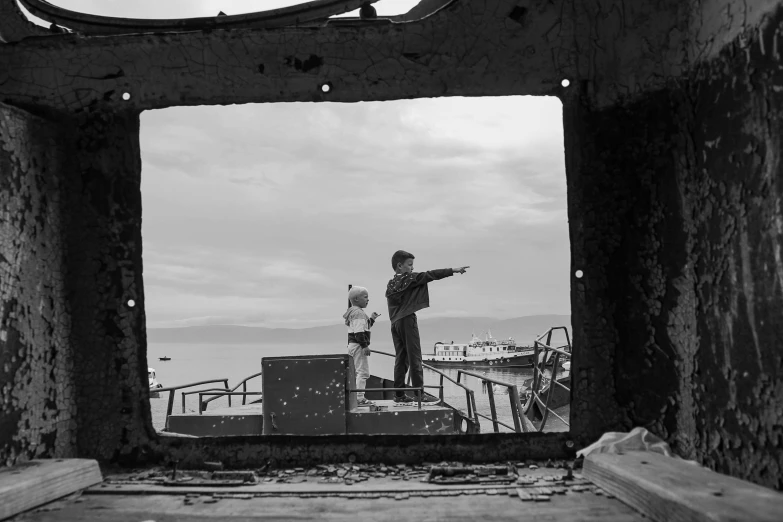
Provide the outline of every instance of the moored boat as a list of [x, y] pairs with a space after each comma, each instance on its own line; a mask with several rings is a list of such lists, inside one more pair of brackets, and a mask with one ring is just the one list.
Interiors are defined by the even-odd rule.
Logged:
[[491, 337], [489, 330], [483, 341], [473, 335], [470, 343], [462, 344], [439, 342], [434, 344], [434, 354], [423, 354], [422, 358], [425, 363], [435, 367], [497, 367], [501, 368], [518, 367], [529, 367], [533, 365], [534, 349], [526, 346], [522, 347], [518, 346], [512, 337], [499, 341]]

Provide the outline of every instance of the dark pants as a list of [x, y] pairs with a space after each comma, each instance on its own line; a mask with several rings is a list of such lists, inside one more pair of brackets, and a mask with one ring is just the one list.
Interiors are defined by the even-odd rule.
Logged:
[[[391, 325], [391, 332], [395, 350], [394, 383], [394, 388], [401, 388], [405, 386], [405, 378], [409, 368], [411, 375], [411, 384], [414, 388], [424, 386], [423, 378], [422, 355], [416, 314], [409, 314]], [[400, 398], [406, 393], [399, 391], [394, 394]]]

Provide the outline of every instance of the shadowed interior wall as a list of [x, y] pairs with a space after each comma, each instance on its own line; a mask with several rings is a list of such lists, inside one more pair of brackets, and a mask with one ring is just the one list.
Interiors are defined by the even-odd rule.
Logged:
[[692, 135], [695, 161], [681, 183], [685, 232], [689, 233], [686, 248], [687, 269], [693, 285], [696, 325], [691, 343], [699, 348], [695, 353], [685, 344], [678, 354], [677, 364], [690, 372], [694, 393], [692, 421], [695, 429], [696, 457], [710, 467], [779, 489], [783, 488], [783, 260], [781, 252], [783, 245], [783, 184], [780, 157], [783, 146], [783, 44], [779, 37], [783, 28], [783, 9], [779, 9], [758, 28], [736, 39], [715, 58], [695, 71], [689, 95], [694, 101]]
[[64, 138], [57, 124], [38, 118], [18, 109], [0, 104], [0, 262], [0, 463], [7, 465], [30, 458], [74, 456], [77, 426], [73, 360], [73, 347], [70, 342], [70, 317], [66, 292], [65, 247], [62, 236], [64, 225]]
[[[587, 378], [577, 380], [571, 416], [595, 427], [615, 426], [617, 430], [627, 431], [636, 426], [643, 426], [676, 445], [679, 451], [677, 411], [688, 406], [680, 395], [676, 365], [676, 340], [667, 329], [670, 319], [679, 313], [677, 281], [683, 261], [684, 236], [678, 207], [676, 155], [680, 139], [680, 123], [677, 113], [677, 89], [672, 88], [643, 95], [614, 107], [595, 109], [586, 102], [567, 109], [565, 114], [575, 125], [573, 140], [567, 144], [569, 161], [579, 161], [579, 168], [569, 169], [569, 221], [580, 233], [572, 235], [572, 271], [581, 270], [585, 274], [579, 279], [572, 276], [572, 294], [574, 339], [593, 354], [586, 368]], [[583, 356], [577, 351], [575, 361]]]
[[[521, 2], [490, 0], [486, 2], [458, 2], [425, 25], [239, 31], [76, 39], [69, 35], [0, 46], [0, 61], [19, 73], [0, 82], [0, 95], [25, 107], [45, 106], [70, 115], [56, 146], [68, 151], [68, 163], [57, 163], [58, 183], [66, 184], [68, 225], [43, 252], [27, 240], [15, 244], [36, 265], [65, 253], [59, 306], [72, 314], [71, 330], [50, 334], [69, 337], [64, 352], [79, 379], [61, 410], [70, 420], [78, 410], [78, 455], [112, 461], [141, 462], [143, 458], [199, 461], [208, 458], [236, 466], [259, 463], [271, 455], [286, 463], [340, 460], [353, 451], [359, 460], [466, 457], [500, 459], [573, 451], [606, 432], [642, 425], [665, 438], [679, 454], [728, 473], [780, 489], [783, 460], [780, 311], [783, 270], [780, 249], [783, 230], [779, 184], [781, 59], [775, 35], [783, 29], [777, 2], [719, 0], [684, 3], [671, 0], [643, 2]], [[428, 441], [389, 437], [373, 440], [296, 438], [207, 442], [160, 438], [152, 431], [144, 372], [146, 367], [140, 224], [138, 113], [149, 108], [198, 104], [303, 101], [364, 101], [445, 95], [502, 95], [507, 94], [558, 94], [563, 100], [571, 248], [575, 386], [571, 435], [497, 440], [495, 436]], [[39, 151], [47, 150], [57, 125], [28, 139], [4, 143], [4, 153], [26, 163]], [[2, 210], [22, 208], [25, 191], [2, 179]], [[14, 417], [0, 450], [10, 456], [13, 438], [27, 437], [22, 417]], [[3, 223], [5, 237], [28, 237], [30, 219]], [[35, 295], [36, 282], [25, 275], [10, 287], [16, 294]], [[28, 63], [46, 58], [51, 76], [37, 76]], [[317, 88], [326, 79], [335, 84], [327, 99]], [[294, 65], [314, 56], [319, 66], [306, 70]], [[2, 373], [2, 393], [18, 379]], [[573, 82], [567, 90], [556, 87], [565, 76]], [[4, 330], [19, 319], [2, 316]], [[120, 98], [124, 89], [134, 94], [127, 103]], [[26, 415], [26, 405], [20, 402], [15, 415]], [[12, 300], [3, 286], [3, 307]], [[45, 440], [45, 451], [54, 452], [54, 442]], [[41, 387], [30, 390], [32, 404]], [[16, 110], [23, 122], [33, 119]], [[565, 450], [566, 437], [576, 444]]]
[[574, 307], [575, 337], [584, 339], [595, 355], [604, 354], [604, 365], [585, 369], [590, 378], [578, 379], [580, 385], [613, 388], [617, 409], [589, 402], [601, 392], [577, 387], [573, 415], [599, 417], [601, 425], [615, 424], [620, 431], [641, 425], [666, 439], [680, 456], [697, 460], [714, 469], [778, 489], [783, 488], [783, 292], [783, 217], [780, 161], [783, 76], [775, 35], [783, 29], [783, 11], [779, 10], [761, 24], [760, 30], [737, 36], [722, 51], [664, 89], [648, 93], [597, 111], [587, 103], [565, 110], [576, 127], [569, 154], [579, 160], [579, 168], [569, 169], [569, 218], [580, 230], [573, 245], [573, 269], [585, 270], [583, 279], [572, 279], [573, 302], [584, 300], [584, 308]]
[[76, 375], [85, 376], [76, 381], [76, 402], [79, 413], [78, 432], [79, 455], [90, 455], [112, 460], [133, 459], [155, 431], [151, 428], [147, 377], [145, 315], [141, 304], [144, 300], [142, 274], [139, 118], [137, 113], [98, 113], [74, 118], [68, 122], [70, 167], [67, 172], [69, 223], [66, 237], [68, 252], [66, 261], [68, 272], [67, 289], [72, 317], [71, 341]]

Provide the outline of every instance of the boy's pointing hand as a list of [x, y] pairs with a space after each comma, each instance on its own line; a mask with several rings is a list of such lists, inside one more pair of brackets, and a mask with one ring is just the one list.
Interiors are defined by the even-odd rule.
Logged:
[[455, 268], [457, 269], [451, 269], [456, 273], [464, 274], [468, 268], [471, 268], [468, 266], [463, 266], [465, 267]]

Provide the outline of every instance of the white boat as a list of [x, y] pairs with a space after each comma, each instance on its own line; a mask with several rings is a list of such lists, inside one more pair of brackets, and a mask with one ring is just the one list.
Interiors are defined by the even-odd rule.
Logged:
[[423, 354], [423, 362], [431, 366], [444, 367], [527, 367], [532, 366], [533, 362], [534, 351], [532, 347], [518, 347], [512, 337], [499, 341], [491, 337], [491, 332], [487, 331], [484, 341], [473, 335], [470, 343], [462, 344], [440, 342], [434, 343], [434, 354]]
[[160, 398], [160, 394], [155, 391], [155, 390], [159, 389], [164, 387], [156, 381], [156, 373], [154, 369], [148, 367], [148, 377], [150, 393], [150, 398]]

